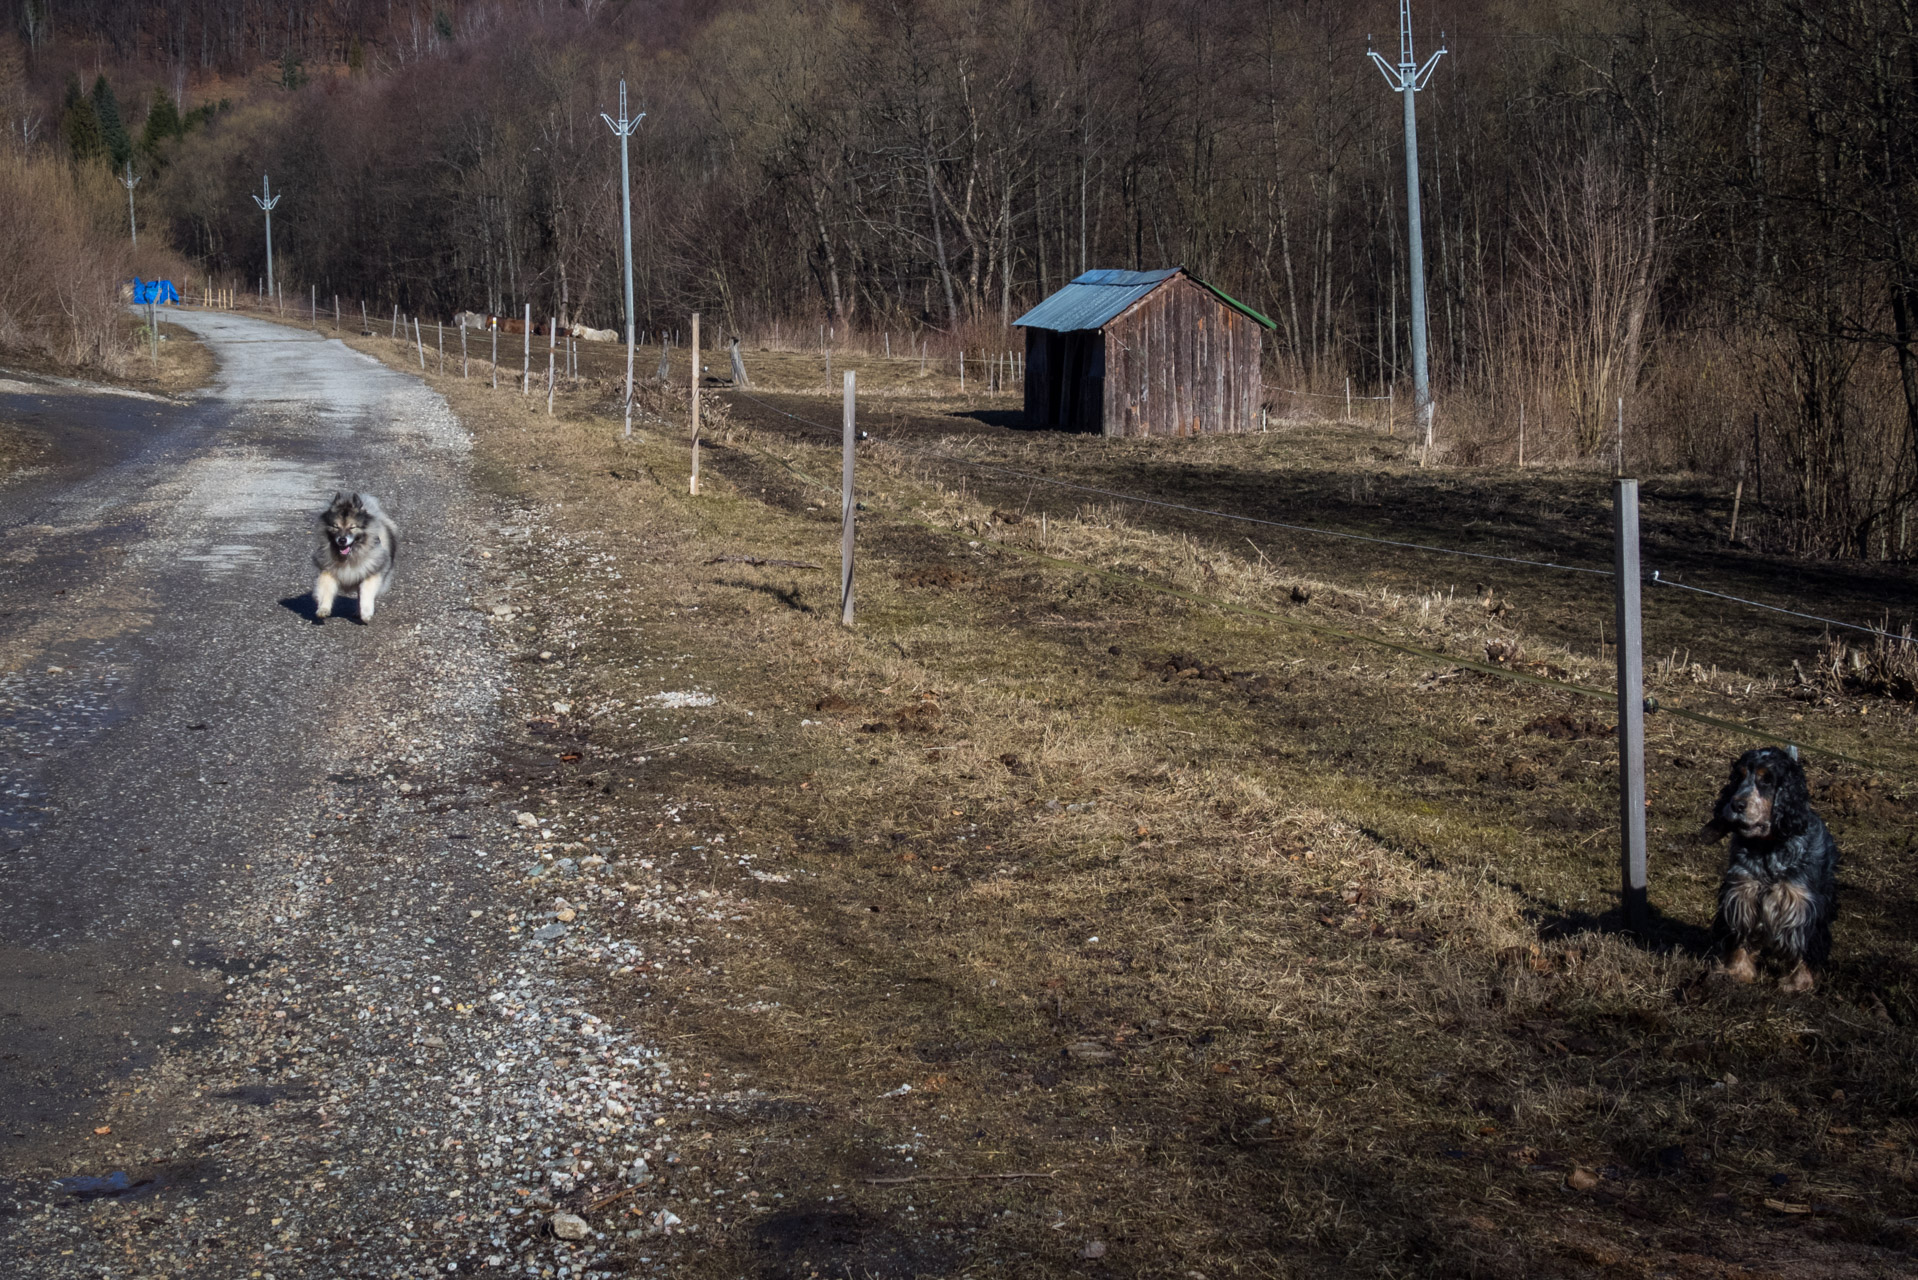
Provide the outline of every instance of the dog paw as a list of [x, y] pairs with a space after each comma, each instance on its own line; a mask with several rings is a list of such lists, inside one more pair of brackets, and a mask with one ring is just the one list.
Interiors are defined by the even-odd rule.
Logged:
[[1743, 983], [1753, 983], [1758, 977], [1756, 964], [1751, 954], [1743, 948], [1738, 948], [1727, 961], [1714, 969], [1714, 976], [1725, 980]]
[[1780, 990], [1789, 994], [1801, 994], [1808, 993], [1815, 989], [1816, 983], [1815, 976], [1805, 963], [1800, 962], [1792, 971], [1780, 979], [1779, 984]]

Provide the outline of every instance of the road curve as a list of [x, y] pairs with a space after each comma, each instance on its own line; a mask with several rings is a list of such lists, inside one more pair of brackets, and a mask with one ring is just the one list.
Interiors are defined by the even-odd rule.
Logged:
[[[0, 395], [0, 410], [55, 437], [53, 468], [0, 489], [0, 1058], [0, 1275], [365, 1275], [469, 1265], [485, 1233], [415, 1228], [456, 1208], [471, 1167], [418, 1099], [456, 1027], [436, 1035], [427, 1015], [475, 1005], [500, 972], [479, 921], [492, 899], [481, 836], [489, 817], [482, 774], [505, 667], [473, 600], [490, 510], [470, 481], [470, 440], [438, 394], [322, 336], [216, 312], [175, 316], [212, 346], [221, 370], [211, 391], [183, 405], [49, 387]], [[376, 492], [403, 531], [396, 585], [370, 627], [347, 615], [317, 624], [307, 601], [313, 516], [336, 487]]]

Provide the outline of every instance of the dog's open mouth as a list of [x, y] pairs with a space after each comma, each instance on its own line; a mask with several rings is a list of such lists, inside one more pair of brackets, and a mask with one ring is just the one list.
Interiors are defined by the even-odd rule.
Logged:
[[337, 537], [333, 540], [336, 551], [343, 556], [351, 552], [356, 540], [350, 537]]

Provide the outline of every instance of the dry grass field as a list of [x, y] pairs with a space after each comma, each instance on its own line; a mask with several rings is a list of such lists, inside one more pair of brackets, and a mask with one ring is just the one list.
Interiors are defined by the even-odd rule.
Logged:
[[[688, 1276], [1885, 1276], [1911, 1274], [1917, 1245], [1918, 886], [1912, 702], [1884, 667], [1830, 652], [1815, 627], [1648, 587], [1648, 682], [1662, 703], [1804, 743], [1816, 798], [1846, 854], [1834, 969], [1806, 998], [1713, 982], [1704, 949], [1722, 850], [1694, 838], [1729, 759], [1758, 737], [1660, 713], [1649, 719], [1652, 939], [1617, 932], [1614, 744], [1610, 684], [1607, 580], [1397, 549], [1117, 501], [1044, 481], [1500, 555], [1607, 566], [1609, 485], [1601, 475], [1418, 469], [1399, 438], [1323, 422], [1242, 438], [1119, 443], [1017, 430], [1013, 394], [981, 395], [910, 361], [854, 360], [862, 389], [857, 626], [839, 626], [837, 444], [837, 399], [812, 355], [748, 353], [756, 399], [710, 390], [700, 496], [689, 496], [683, 362], [622, 442], [610, 370], [545, 404], [436, 369], [428, 374], [472, 429], [511, 530], [490, 553], [518, 611], [498, 621], [522, 662], [520, 739], [501, 745], [499, 784], [539, 809], [586, 814], [620, 839], [625, 873], [667, 879], [704, 907], [686, 920], [612, 923], [672, 962], [608, 977], [636, 1029], [751, 1100], [715, 1110], [670, 1203], [701, 1234], [631, 1244]], [[1678, 476], [1646, 481], [1646, 563], [1670, 575], [1854, 619], [1909, 607], [1911, 574], [1887, 567], [1789, 563], [1723, 547], [1726, 497]], [[673, 689], [711, 692], [716, 706], [674, 709], [655, 697]], [[412, 346], [350, 340], [417, 372]]]

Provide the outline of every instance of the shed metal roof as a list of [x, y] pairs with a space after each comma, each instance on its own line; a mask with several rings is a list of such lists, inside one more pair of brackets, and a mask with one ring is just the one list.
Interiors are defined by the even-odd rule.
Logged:
[[1179, 267], [1147, 272], [1112, 269], [1088, 270], [1013, 322], [1018, 326], [1065, 332], [1100, 329], [1172, 277], [1183, 274], [1230, 306], [1270, 329], [1275, 327], [1271, 320]]

